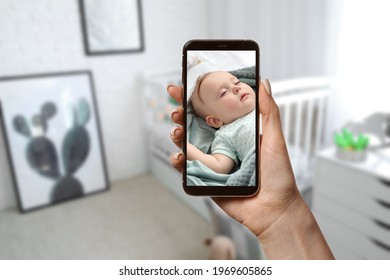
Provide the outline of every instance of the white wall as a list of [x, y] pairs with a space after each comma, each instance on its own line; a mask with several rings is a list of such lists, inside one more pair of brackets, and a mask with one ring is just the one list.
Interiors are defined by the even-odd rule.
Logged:
[[[145, 53], [87, 57], [84, 53], [79, 12], [78, 1], [63, 0], [59, 1], [43, 0], [0, 0], [0, 76], [7, 76], [89, 69], [93, 71], [108, 168], [111, 182], [146, 172], [147, 164], [144, 153], [145, 149], [142, 118], [140, 76], [145, 70], [180, 67], [182, 46], [186, 40], [198, 37], [206, 39], [209, 35], [208, 25], [209, 19], [207, 0], [196, 1], [188, 0], [142, 0], [145, 43]], [[0, 130], [0, 210], [16, 205], [10, 171], [3, 140], [3, 134]]]

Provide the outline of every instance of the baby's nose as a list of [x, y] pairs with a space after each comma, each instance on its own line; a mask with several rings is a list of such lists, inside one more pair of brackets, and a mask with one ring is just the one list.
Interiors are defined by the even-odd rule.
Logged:
[[239, 93], [239, 92], [241, 88], [239, 86], [235, 86], [233, 90], [233, 91], [235, 94]]

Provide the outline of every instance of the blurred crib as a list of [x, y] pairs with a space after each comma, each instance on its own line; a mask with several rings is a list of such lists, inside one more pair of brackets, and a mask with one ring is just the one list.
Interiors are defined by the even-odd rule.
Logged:
[[312, 179], [314, 167], [315, 153], [324, 147], [325, 135], [325, 119], [327, 107], [327, 102], [331, 89], [331, 79], [322, 77], [310, 77], [308, 78], [294, 79], [276, 82], [272, 83], [272, 90], [275, 100], [279, 107], [281, 116], [283, 130], [296, 180], [299, 188], [306, 200], [310, 203], [310, 192], [312, 184]]
[[[324, 135], [326, 107], [327, 101], [330, 91], [330, 80], [326, 78], [304, 78], [272, 82], [272, 88], [273, 96], [280, 109], [284, 134], [297, 182], [303, 195], [307, 197], [310, 192], [315, 152], [321, 149], [324, 143]], [[168, 84], [181, 84], [181, 71], [168, 71], [145, 74], [143, 79], [144, 93], [145, 117], [147, 121], [146, 137], [148, 141], [149, 164], [151, 173], [157, 178], [181, 199], [206, 219], [209, 219], [209, 212], [203, 200], [198, 197], [190, 197], [183, 192], [181, 186], [182, 179], [181, 174], [171, 167], [169, 163], [169, 158], [172, 152], [179, 150], [170, 140], [169, 134], [173, 124], [170, 119], [170, 114], [177, 105], [169, 97], [166, 91]]]
[[170, 139], [170, 131], [174, 125], [170, 118], [171, 113], [178, 105], [171, 99], [167, 93], [167, 86], [170, 84], [181, 84], [181, 72], [177, 70], [146, 73], [143, 77], [143, 98], [145, 117], [147, 124], [145, 132], [147, 141], [148, 160], [150, 172], [180, 199], [192, 208], [206, 220], [210, 220], [209, 211], [205, 202], [201, 197], [192, 197], [185, 194], [182, 188], [182, 175], [176, 169], [172, 168], [169, 162], [170, 155], [174, 152], [179, 150]]

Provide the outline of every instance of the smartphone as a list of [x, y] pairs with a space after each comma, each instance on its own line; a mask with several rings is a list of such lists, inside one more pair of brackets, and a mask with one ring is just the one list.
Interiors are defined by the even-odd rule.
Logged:
[[260, 187], [259, 172], [260, 151], [259, 146], [259, 97], [258, 92], [260, 75], [259, 68], [259, 46], [254, 40], [190, 40], [183, 46], [182, 77], [184, 89], [183, 107], [185, 116], [183, 122], [184, 131], [183, 152], [186, 158], [186, 163], [183, 169], [183, 188], [187, 194], [198, 196], [251, 196], [257, 193]]

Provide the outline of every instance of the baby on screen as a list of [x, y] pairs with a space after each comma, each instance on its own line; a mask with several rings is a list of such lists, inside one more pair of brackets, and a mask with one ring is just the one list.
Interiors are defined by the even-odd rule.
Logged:
[[211, 154], [204, 153], [190, 143], [187, 143], [187, 160], [198, 160], [216, 172], [226, 174], [230, 173], [234, 166], [239, 164], [245, 157], [255, 144], [256, 118], [255, 112], [256, 104], [256, 95], [252, 87], [242, 82], [236, 77], [228, 72], [222, 71], [214, 71], [200, 76], [197, 81], [193, 92], [191, 98], [192, 105], [196, 115], [204, 119], [209, 126], [217, 129], [211, 148]]

